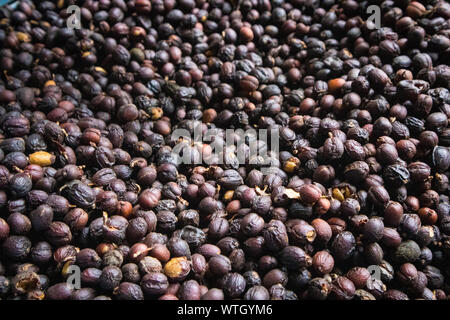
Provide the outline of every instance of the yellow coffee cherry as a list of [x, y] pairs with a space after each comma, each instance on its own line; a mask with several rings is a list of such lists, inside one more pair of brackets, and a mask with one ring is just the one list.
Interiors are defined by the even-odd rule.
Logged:
[[191, 269], [190, 264], [186, 257], [176, 257], [168, 261], [164, 267], [164, 271], [165, 275], [171, 279], [176, 281], [180, 281], [184, 279], [189, 273]]
[[30, 155], [29, 156], [29, 160], [30, 164], [35, 164], [43, 167], [45, 166], [49, 166], [53, 164], [55, 160], [55, 156], [47, 152], [43, 151], [37, 151]]

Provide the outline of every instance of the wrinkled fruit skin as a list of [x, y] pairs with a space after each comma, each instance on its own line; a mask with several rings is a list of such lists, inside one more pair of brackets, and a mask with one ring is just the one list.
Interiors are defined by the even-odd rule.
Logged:
[[[370, 1], [206, 0], [115, 0], [45, 1], [24, 0], [0, 8], [0, 300], [450, 300], [450, 23], [450, 3], [444, 0]], [[382, 9], [381, 26], [375, 26], [365, 11], [373, 2]], [[70, 28], [73, 17], [66, 9], [74, 2], [80, 9], [80, 28]], [[80, 270], [80, 288], [69, 285], [73, 270]]]

